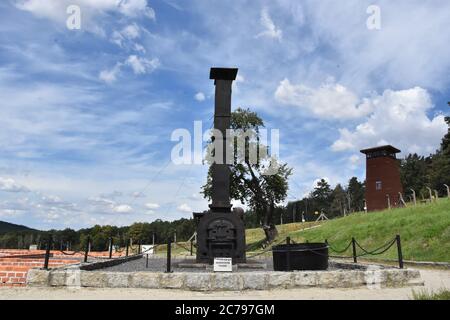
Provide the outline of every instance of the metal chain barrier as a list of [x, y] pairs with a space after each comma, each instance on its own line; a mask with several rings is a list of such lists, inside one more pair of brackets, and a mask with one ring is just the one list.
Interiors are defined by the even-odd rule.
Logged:
[[[354, 256], [335, 256], [329, 255], [329, 257], [333, 258], [337, 258], [348, 259], [356, 257], [361, 257], [369, 255], [379, 255], [384, 253], [390, 249], [396, 242], [396, 238], [395, 237], [392, 241], [388, 242], [376, 249], [372, 251], [368, 251], [361, 246], [356, 240], [355, 243], [363, 252], [364, 253]], [[304, 251], [310, 251], [314, 253], [319, 255], [323, 255], [310, 249]], [[383, 250], [379, 252], [376, 252], [380, 250]], [[349, 246], [345, 249], [347, 250]], [[351, 246], [351, 241], [350, 244]]]
[[264, 254], [270, 251], [272, 251], [272, 247], [278, 245], [279, 245], [285, 242], [285, 239], [281, 240], [281, 241], [277, 243], [272, 245], [266, 249], [259, 253], [254, 254], [249, 256], [246, 257], [248, 258], [253, 258]]
[[[362, 247], [359, 243], [355, 242], [359, 248], [364, 252], [355, 256], [357, 257], [361, 257], [369, 255], [379, 255], [384, 253], [387, 251], [396, 243], [397, 239], [395, 237], [393, 240], [388, 242], [376, 249], [371, 251], [368, 251]], [[343, 259], [349, 259], [354, 258], [354, 256], [327, 255], [320, 253], [313, 249], [299, 249], [295, 250], [291, 249], [290, 252], [311, 252], [318, 255], [322, 256], [326, 256], [330, 258]], [[345, 252], [351, 246], [352, 242], [351, 241], [344, 250], [337, 251], [332, 248], [327, 241], [327, 246], [333, 251], [338, 253]], [[271, 250], [275, 252], [277, 251], [272, 249], [272, 247], [262, 252], [248, 257], [249, 258], [255, 257], [265, 253]], [[296, 244], [293, 240], [290, 241]], [[281, 241], [279, 244], [285, 241]], [[383, 250], [379, 252], [379, 250]]]
[[156, 244], [158, 245], [152, 245], [154, 246], [146, 250], [141, 252], [140, 254], [143, 254], [151, 250], [153, 250], [160, 246], [163, 246], [160, 244]]
[[74, 251], [73, 253], [69, 253], [62, 250], [57, 250], [60, 252], [64, 255], [71, 256], [72, 256], [79, 253], [85, 253], [82, 251]]
[[[143, 254], [153, 249], [157, 249], [155, 248], [162, 246], [161, 244], [156, 244], [158, 245], [154, 245], [153, 248], [150, 248], [140, 253], [133, 254], [136, 255]], [[99, 257], [101, 258], [102, 256], [94, 256], [89, 254], [86, 256], [93, 258], [99, 258]], [[124, 249], [120, 250], [122, 251], [115, 251], [120, 253], [126, 250]], [[130, 256], [132, 256], [131, 254]]]
[[[380, 247], [372, 251], [368, 251], [361, 246], [358, 242], [359, 241], [355, 241], [356, 245], [365, 253], [368, 255], [378, 255], [384, 253], [391, 248], [394, 244], [396, 240], [395, 238], [390, 242], [386, 243]], [[381, 252], [376, 252], [380, 250], [384, 250]]]
[[[175, 243], [175, 244], [185, 250], [190, 253], [192, 251], [190, 249], [185, 247], [185, 246], [180, 243]], [[194, 246], [193, 247], [194, 249]]]
[[115, 249], [115, 253], [121, 253], [125, 251], [126, 249], [125, 248], [121, 250], [117, 249]]
[[352, 241], [350, 241], [348, 245], [342, 250], [338, 250], [334, 248], [327, 242], [325, 243], [327, 243], [330, 250], [336, 253], [343, 253], [347, 251], [350, 247], [352, 245]]
[[[389, 242], [378, 248], [370, 252], [365, 249], [356, 241], [355, 242], [358, 247], [366, 254], [364, 255], [379, 255], [386, 252], [388, 250], [393, 246], [396, 241], [396, 238], [395, 238], [390, 242]], [[380, 250], [383, 250], [380, 252], [376, 252]]]

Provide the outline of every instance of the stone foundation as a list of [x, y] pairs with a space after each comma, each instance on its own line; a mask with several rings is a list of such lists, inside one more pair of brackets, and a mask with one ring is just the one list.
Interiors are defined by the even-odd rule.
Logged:
[[322, 288], [353, 288], [367, 286], [375, 288], [381, 288], [424, 285], [418, 270], [400, 269], [383, 269], [319, 271], [271, 272], [273, 271], [224, 273], [190, 273], [134, 272], [122, 272], [88, 271], [77, 268], [67, 268], [56, 270], [48, 270], [33, 269], [28, 272], [27, 283], [30, 286], [75, 287], [110, 288], [137, 288], [160, 289], [177, 289], [197, 291], [227, 291], [305, 288], [317, 287]]

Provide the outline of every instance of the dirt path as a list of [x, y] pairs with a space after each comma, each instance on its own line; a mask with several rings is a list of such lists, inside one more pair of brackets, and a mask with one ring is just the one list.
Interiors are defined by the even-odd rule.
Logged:
[[135, 299], [139, 300], [146, 299], [168, 299], [172, 300], [185, 299], [233, 299], [240, 300], [257, 299], [267, 299], [271, 300], [280, 299], [369, 299], [410, 299], [412, 294], [412, 289], [417, 290], [421, 290], [425, 288], [429, 290], [436, 290], [447, 287], [450, 291], [450, 270], [421, 270], [422, 277], [425, 282], [425, 287], [389, 289], [370, 289], [366, 288], [350, 289], [301, 289], [258, 291], [232, 292], [220, 292], [206, 293], [175, 290], [126, 289], [92, 289], [88, 288], [70, 289], [46, 288], [0, 288], [0, 299], [4, 300], [25, 299], [42, 299], [46, 300], [87, 299], [126, 300]]

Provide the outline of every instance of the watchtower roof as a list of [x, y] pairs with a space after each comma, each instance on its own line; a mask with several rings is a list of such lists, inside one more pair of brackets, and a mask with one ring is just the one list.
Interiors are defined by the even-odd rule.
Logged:
[[368, 154], [375, 153], [380, 151], [384, 151], [390, 154], [394, 154], [399, 153], [402, 151], [396, 148], [391, 145], [386, 145], [384, 146], [380, 146], [366, 149], [360, 150], [361, 153]]

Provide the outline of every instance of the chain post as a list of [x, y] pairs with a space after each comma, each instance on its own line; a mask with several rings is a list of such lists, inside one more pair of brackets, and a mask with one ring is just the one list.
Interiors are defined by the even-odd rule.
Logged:
[[113, 239], [114, 238], [110, 237], [109, 246], [109, 259], [113, 258], [112, 257], [113, 240]]
[[287, 271], [291, 271], [290, 251], [291, 239], [292, 238], [288, 237], [287, 236], [286, 241], [287, 248], [286, 257]]
[[86, 263], [88, 259], [88, 255], [90, 244], [90, 236], [88, 236], [86, 244], [84, 258], [84, 262]]
[[45, 256], [44, 265], [44, 269], [46, 270], [50, 269], [48, 268], [49, 264], [50, 253], [52, 242], [52, 235], [49, 235], [47, 243]]
[[357, 259], [356, 246], [356, 241], [354, 237], [352, 237], [352, 243], [353, 255], [353, 259], [354, 263], [357, 263]]
[[401, 244], [401, 242], [400, 235], [396, 235], [396, 240], [398, 252], [398, 256], [399, 268], [402, 269], [404, 268], [403, 259]]
[[166, 273], [171, 273], [171, 247], [172, 241], [170, 237], [169, 237], [167, 245], [167, 262]]

